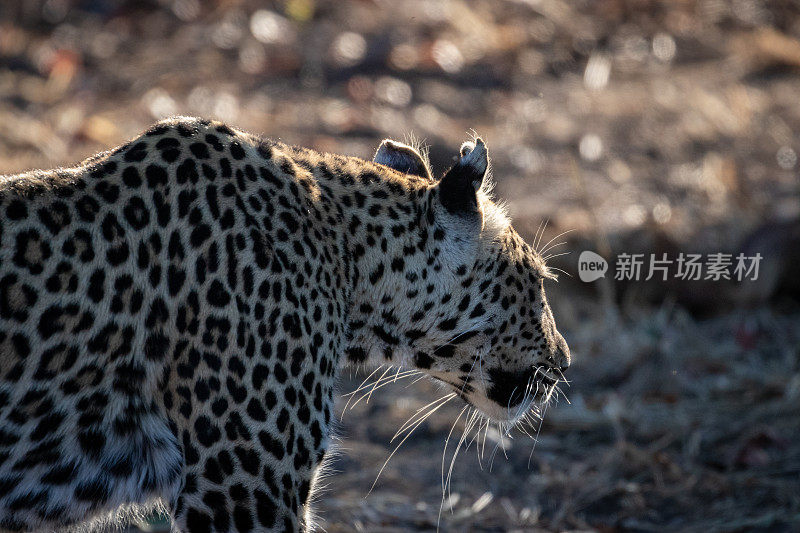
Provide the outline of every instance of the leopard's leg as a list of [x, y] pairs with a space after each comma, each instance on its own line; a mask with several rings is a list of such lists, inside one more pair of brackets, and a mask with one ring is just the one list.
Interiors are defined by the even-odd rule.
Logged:
[[181, 458], [178, 442], [158, 408], [133, 396], [110, 403], [101, 392], [85, 393], [72, 411], [82, 416], [54, 417], [48, 414], [68, 410], [70, 397], [63, 398], [59, 410], [43, 388], [44, 394], [28, 419], [11, 420], [18, 414], [28, 414], [23, 409], [32, 406], [27, 400], [18, 402], [0, 420], [0, 432], [6, 440], [0, 450], [4, 459], [0, 464], [0, 531], [50, 531], [87, 522], [121, 524], [132, 516], [140, 516], [176, 495], [180, 480]]
[[225, 323], [235, 323], [237, 328], [217, 327], [212, 331], [208, 324], [220, 324], [224, 316], [199, 322], [207, 327], [196, 339], [176, 343], [165, 391], [165, 402], [176, 427], [184, 458], [183, 487], [175, 505], [173, 515], [178, 529], [187, 532], [256, 531], [300, 531], [303, 526], [301, 510], [309, 498], [313, 474], [326, 446], [333, 402], [333, 374], [328, 358], [323, 359], [318, 348], [313, 357], [314, 348], [301, 340], [285, 339], [282, 333], [263, 341], [255, 353], [248, 355], [231, 336], [234, 331], [246, 340], [248, 331], [260, 332], [258, 323], [248, 327], [248, 319], [231, 312], [224, 317]]
[[307, 462], [311, 455], [306, 446], [309, 438], [282, 404], [274, 403], [269, 390], [248, 393], [226, 377], [218, 378], [210, 372], [206, 382], [230, 385], [233, 394], [215, 397], [180, 395], [182, 390], [190, 390], [187, 385], [177, 385], [175, 397], [187, 400], [174, 403], [174, 416], [184, 460], [182, 487], [173, 507], [173, 518], [177, 530], [186, 533], [261, 531], [299, 531], [301, 522], [298, 511], [308, 492], [311, 477]]
[[227, 401], [227, 410], [214, 409], [214, 403], [195, 405], [193, 409], [185, 411], [190, 417], [181, 421], [179, 433], [183, 450], [184, 464], [182, 488], [174, 506], [173, 516], [178, 529], [187, 533], [240, 531], [304, 531], [303, 511], [311, 494], [313, 476], [327, 446], [327, 431], [321, 422], [330, 419], [330, 409], [313, 413], [310, 420], [303, 414], [290, 413], [288, 405], [273, 403], [262, 398], [271, 396], [268, 391], [236, 398], [241, 402]]
[[303, 482], [292, 476], [292, 472], [277, 474], [283, 469], [258, 453], [255, 449], [240, 442], [225, 442], [226, 446], [186, 470], [183, 487], [173, 510], [173, 521], [177, 530], [184, 533], [259, 532], [290, 532], [301, 531], [301, 522], [299, 514], [299, 489]]

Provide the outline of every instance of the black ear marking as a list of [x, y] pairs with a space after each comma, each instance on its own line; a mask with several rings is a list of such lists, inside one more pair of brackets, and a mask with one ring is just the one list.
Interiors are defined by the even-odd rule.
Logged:
[[413, 147], [386, 138], [380, 145], [373, 159], [374, 162], [387, 166], [401, 172], [418, 176], [428, 179], [433, 179], [427, 164], [421, 155]]
[[478, 212], [477, 193], [481, 186], [488, 167], [488, 155], [485, 144], [479, 137], [474, 143], [464, 143], [460, 150], [461, 158], [445, 175], [439, 183], [440, 200], [445, 209], [452, 214], [460, 214], [464, 215]]

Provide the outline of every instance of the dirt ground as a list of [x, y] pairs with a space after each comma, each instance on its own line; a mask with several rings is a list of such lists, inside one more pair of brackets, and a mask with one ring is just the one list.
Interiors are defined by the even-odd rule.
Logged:
[[[697, 322], [678, 309], [665, 309], [635, 321], [588, 325], [587, 330], [572, 333], [570, 340], [576, 357], [566, 394], [547, 410], [543, 425], [529, 430], [538, 440], [517, 431], [500, 443], [500, 433], [490, 430], [484, 449], [483, 435], [457, 458], [441, 519], [440, 531], [553, 531], [576, 530], [631, 531], [796, 531], [800, 523], [800, 450], [795, 442], [800, 416], [800, 379], [797, 374], [798, 317], [778, 317], [768, 312]], [[371, 494], [367, 495], [380, 467], [396, 443], [388, 444], [398, 427], [419, 408], [437, 397], [435, 387], [401, 384], [375, 392], [368, 405], [360, 404], [343, 418], [341, 454], [319, 506], [329, 531], [388, 531], [436, 529], [441, 501], [442, 447], [461, 406], [449, 404], [416, 432], [392, 458]], [[745, 349], [736, 334], [751, 318], [760, 331], [756, 349]], [[465, 427], [463, 416], [456, 424], [446, 458], [446, 473], [456, 444]], [[344, 388], [355, 390], [355, 380]]]
[[[503, 436], [495, 427], [473, 426], [453, 466], [449, 492], [442, 492], [443, 449], [445, 476], [468, 419], [455, 402], [442, 406], [405, 441], [369, 490], [398, 441], [391, 438], [409, 417], [442, 394], [433, 385], [410, 377], [380, 389], [343, 414], [338, 455], [315, 508], [326, 531], [510, 531], [800, 531], [800, 305], [800, 178], [798, 172], [800, 116], [800, 4], [794, 0], [605, 0], [401, 1], [373, 0], [257, 2], [253, 0], [34, 0], [0, 4], [0, 173], [67, 164], [131, 138], [159, 118], [173, 114], [201, 115], [225, 120], [243, 129], [322, 150], [370, 158], [381, 138], [414, 135], [428, 146], [435, 173], [440, 175], [473, 129], [487, 140], [499, 197], [506, 200], [516, 228], [532, 240], [546, 219], [543, 241], [562, 242], [550, 263], [566, 272], [548, 291], [558, 324], [575, 357], [559, 400], [547, 408], [543, 424], [519, 430]], [[620, 253], [760, 252], [765, 258], [758, 282], [579, 282], [577, 255], [588, 248], [609, 259]], [[343, 377], [341, 394], [355, 390], [367, 374]]]

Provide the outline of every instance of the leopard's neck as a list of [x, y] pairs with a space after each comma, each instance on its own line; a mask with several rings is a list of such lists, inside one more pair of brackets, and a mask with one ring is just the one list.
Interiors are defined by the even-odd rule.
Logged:
[[273, 158], [280, 167], [290, 171], [303, 193], [321, 233], [327, 232], [332, 251], [342, 268], [347, 299], [346, 309], [348, 346], [346, 363], [408, 362], [434, 318], [427, 314], [439, 298], [438, 289], [429, 276], [440, 269], [438, 258], [442, 236], [434, 223], [432, 204], [435, 194], [431, 181], [396, 172], [386, 167], [358, 159], [318, 153], [310, 150], [275, 144]]

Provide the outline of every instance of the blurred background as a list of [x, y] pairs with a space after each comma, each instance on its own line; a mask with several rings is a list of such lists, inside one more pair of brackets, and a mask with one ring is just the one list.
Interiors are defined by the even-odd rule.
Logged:
[[[438, 395], [432, 384], [399, 382], [375, 392], [346, 413], [339, 429], [340, 451], [316, 508], [327, 532], [432, 530], [439, 524], [441, 531], [797, 531], [800, 527], [800, 251], [800, 2], [793, 0], [361, 0], [260, 2], [253, 0], [5, 0], [0, 3], [0, 174], [70, 164], [135, 136], [155, 120], [178, 113], [225, 120], [238, 128], [321, 150], [370, 158], [382, 138], [413, 135], [429, 147], [434, 173], [439, 177], [474, 129], [488, 143], [499, 197], [507, 201], [516, 228], [531, 242], [547, 220], [540, 242], [553, 244], [551, 264], [565, 272], [547, 291], [559, 326], [574, 352], [570, 381], [537, 430], [538, 442], [518, 430], [506, 436], [489, 427], [482, 460], [474, 443], [455, 460], [449, 493], [441, 495], [442, 449], [461, 406], [448, 405], [426, 421], [392, 458], [373, 490], [368, 491], [394, 446], [390, 438], [407, 418]], [[614, 281], [613, 260], [618, 253], [667, 254], [672, 260], [681, 252], [762, 254], [758, 281]], [[583, 284], [577, 276], [578, 254], [591, 249], [613, 262], [605, 279]], [[446, 470], [466, 421], [458, 419], [445, 459]], [[341, 392], [354, 390], [365, 376], [346, 375]]]

